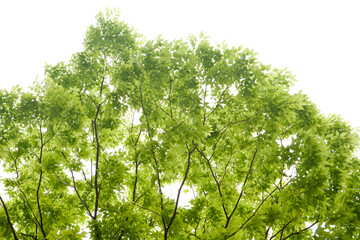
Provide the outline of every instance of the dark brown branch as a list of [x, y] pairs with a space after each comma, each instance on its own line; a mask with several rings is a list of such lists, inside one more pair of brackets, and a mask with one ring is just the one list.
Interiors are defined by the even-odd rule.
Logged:
[[37, 190], [36, 194], [37, 200], [37, 204], [39, 213], [40, 221], [40, 228], [44, 238], [46, 239], [46, 235], [43, 227], [43, 218], [40, 204], [40, 200], [39, 193], [41, 185], [42, 180], [42, 176], [43, 172], [44, 171], [40, 170], [40, 174]]
[[235, 205], [232, 212], [231, 213], [227, 219], [225, 226], [225, 228], [227, 228], [231, 219], [231, 218], [235, 212], [242, 197], [244, 192], [244, 189], [247, 183], [249, 176], [251, 172], [253, 163], [254, 161], [259, 148], [259, 144], [255, 151], [252, 158], [249, 169], [242, 186], [242, 189]]
[[93, 217], [91, 213], [88, 206], [87, 205], [83, 200], [79, 194], [79, 193], [76, 187], [75, 180], [72, 169], [71, 172], [74, 186], [73, 184], [73, 186], [78, 197], [86, 209], [88, 213], [88, 214], [91, 218], [95, 220], [96, 218]]
[[269, 231], [270, 229], [270, 228], [269, 226], [266, 230], [265, 235], [265, 240], [267, 240]]
[[162, 217], [161, 214], [158, 213], [150, 209], [142, 207], [142, 206], [136, 203], [136, 201], [140, 200], [138, 199], [135, 201], [131, 201], [125, 197], [130, 203], [138, 207], [147, 211], [151, 212], [160, 217]]
[[205, 87], [203, 101], [204, 110], [203, 117], [203, 125], [205, 125], [206, 118], [205, 114], [206, 116], [206, 110], [205, 103], [207, 91], [206, 81], [205, 83]]
[[[98, 172], [99, 166], [100, 150], [99, 135], [97, 127], [97, 119], [99, 115], [100, 109], [103, 103], [102, 101], [97, 107], [97, 109], [95, 117], [93, 121], [95, 138], [96, 142], [96, 153], [95, 172], [95, 178], [94, 182], [95, 192], [95, 200], [94, 219], [98, 218], [97, 217], [98, 209], [98, 205], [100, 192], [98, 184]], [[102, 92], [102, 87], [103, 85], [101, 85], [101, 90]], [[103, 84], [104, 79], [103, 78], [102, 84]]]
[[26, 200], [24, 200], [30, 209], [33, 216], [36, 222], [36, 224], [39, 224], [40, 226], [40, 223], [36, 217], [36, 216], [33, 209], [32, 208], [30, 204], [28, 199], [27, 198], [26, 194], [24, 193], [20, 187], [20, 184], [17, 182], [15, 182], [19, 190], [23, 196], [23, 198]]
[[91, 121], [92, 119], [86, 112], [83, 112]]
[[[160, 195], [161, 210], [163, 211], [164, 209], [164, 203], [160, 177], [159, 171], [159, 167], [155, 154], [154, 150], [152, 148], [152, 153], [156, 168], [157, 180], [158, 187]], [[152, 142], [152, 137], [150, 131], [150, 127], [147, 115], [145, 109], [144, 105], [142, 89], [140, 85], [139, 89], [140, 91], [141, 107], [143, 112], [146, 120], [148, 136], [151, 142]], [[162, 221], [164, 229], [166, 229], [166, 225], [165, 220], [163, 216], [161, 216]]]
[[[52, 136], [46, 141], [45, 142], [43, 145], [44, 147], [56, 134], [56, 132], [54, 132]], [[57, 131], [59, 130], [63, 123], [61, 123], [58, 128]]]
[[74, 188], [75, 187], [71, 185], [62, 180], [53, 170], [54, 175], [57, 177], [59, 181], [70, 187]]
[[[290, 128], [285, 131], [279, 134], [281, 135], [285, 135], [290, 132], [291, 129], [295, 126], [296, 126], [295, 122]], [[285, 137], [286, 136], [282, 137], [285, 138]]]
[[[220, 184], [216, 177], [211, 165], [210, 160], [212, 156], [211, 155], [210, 159], [207, 159], [205, 155], [197, 148], [197, 150], [200, 154], [207, 162], [213, 178], [217, 186], [220, 197], [223, 198], [223, 195], [221, 189]], [[223, 200], [222, 202], [222, 207], [225, 215], [227, 219], [230, 217], [228, 216]]]
[[190, 236], [193, 236], [197, 238], [198, 239], [202, 239], [195, 234], [191, 233], [187, 231], [184, 232], [186, 233]]
[[19, 178], [19, 176], [17, 164], [17, 160], [18, 156], [17, 155], [16, 160], [12, 155], [10, 150], [8, 147], [8, 151], [11, 159], [13, 160], [16, 172], [17, 178], [18, 180]]
[[[282, 228], [273, 235], [271, 236], [270, 240], [274, 238], [281, 232], [281, 236], [284, 230], [293, 220], [292, 220], [290, 221], [286, 224], [284, 224]], [[282, 239], [282, 237], [279, 238]]]
[[171, 114], [170, 114], [166, 111], [159, 105], [157, 104], [155, 100], [150, 96], [152, 95], [149, 95], [149, 96], [153, 102], [155, 106], [157, 106], [161, 110], [169, 117], [174, 121], [174, 120]]
[[313, 224], [308, 227], [301, 230], [297, 232], [294, 232], [290, 234], [281, 240], [284, 240], [291, 237], [291, 236], [299, 234], [309, 229], [315, 225], [316, 224], [320, 222], [319, 219], [320, 215], [318, 218], [318, 220], [316, 220]]
[[256, 209], [250, 217], [239, 227], [236, 231], [225, 238], [226, 239], [227, 239], [233, 236], [243, 228], [256, 214], [261, 207], [266, 201], [277, 189], [276, 187], [269, 195], [264, 198]]
[[0, 200], [5, 211], [8, 223], [11, 229], [15, 240], [18, 240], [15, 230], [11, 222], [9, 214], [6, 206], [1, 196], [0, 195]]
[[226, 165], [225, 166], [224, 172], [222, 177], [220, 181], [219, 182], [220, 186], [223, 181], [225, 177], [227, 170], [227, 168], [231, 161], [233, 153], [232, 152], [232, 148], [231, 151], [229, 159]]
[[[102, 94], [104, 83], [105, 77], [103, 77], [101, 82], [100, 89], [100, 96], [101, 98]], [[105, 69], [105, 71], [106, 71], [106, 70]]]
[[19, 233], [19, 235], [20, 235], [33, 238], [33, 239], [37, 240], [38, 239], [34, 236], [29, 234], [21, 233]]
[[180, 196], [181, 192], [186, 180], [187, 180], [187, 177], [190, 167], [191, 154], [197, 149], [197, 144], [195, 144], [194, 148], [190, 151], [187, 145], [186, 145], [188, 152], [188, 156], [187, 167], [184, 176], [183, 180], [178, 190], [174, 211], [172, 216], [167, 226], [164, 231], [164, 239], [167, 239], [167, 235], [169, 230], [172, 225], [175, 218], [177, 214], [178, 204], [179, 204]]
[[[138, 168], [140, 164], [138, 163], [138, 159], [136, 159], [135, 166], [136, 167], [135, 172], [135, 178], [133, 190], [133, 199], [131, 200], [135, 201], [136, 194], [136, 190], [138, 178]], [[140, 130], [137, 138], [134, 144], [134, 150], [136, 151], [137, 148], [136, 147], [141, 134], [141, 130]]]
[[218, 102], [216, 106], [213, 108], [212, 109], [209, 114], [205, 117], [205, 112], [204, 115], [203, 126], [205, 123], [205, 122], [216, 109], [223, 103], [227, 100], [231, 98], [233, 96], [230, 96], [227, 98], [223, 100], [222, 99], [225, 93], [225, 91], [227, 91], [229, 87], [227, 87], [222, 93]]
[[213, 134], [223, 131], [225, 129], [226, 129], [231, 126], [239, 123], [245, 122], [249, 120], [259, 114], [260, 113], [257, 113], [249, 117], [242, 120], [237, 121], [233, 122], [231, 122], [226, 125], [222, 128], [214, 133]]
[[92, 189], [93, 187], [92, 183], [87, 180], [89, 179], [87, 179], [84, 171], [82, 171], [83, 175], [83, 176], [85, 180], [89, 185]]
[[170, 116], [172, 120], [173, 118], [173, 116], [171, 102], [171, 98], [172, 84], [172, 79], [170, 76], [170, 81], [169, 94], [168, 98], [170, 111]]
[[97, 105], [93, 99], [85, 92], [87, 91], [84, 91], [84, 93], [89, 99], [90, 97], [90, 99], [95, 106], [97, 106]]
[[[40, 226], [39, 226], [44, 238], [46, 239], [46, 235], [43, 226], [43, 218], [40, 203], [40, 198], [39, 194], [41, 186], [43, 172], [41, 168], [40, 171], [40, 173], [38, 185], [36, 193], [37, 203], [37, 205], [39, 213], [40, 222]], [[44, 144], [43, 136], [42, 132], [42, 128], [40, 124], [40, 137], [41, 143], [39, 159], [39, 163], [42, 164], [42, 159]]]

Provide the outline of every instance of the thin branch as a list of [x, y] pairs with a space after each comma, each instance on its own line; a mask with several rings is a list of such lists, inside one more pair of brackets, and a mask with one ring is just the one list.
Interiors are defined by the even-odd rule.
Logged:
[[75, 187], [71, 185], [62, 180], [54, 171], [52, 171], [56, 177], [57, 177], [59, 181], [70, 187], [74, 188]]
[[[95, 200], [94, 219], [96, 219], [97, 218], [98, 208], [99, 197], [100, 193], [98, 183], [98, 170], [99, 166], [100, 150], [99, 135], [97, 127], [97, 120], [100, 110], [101, 106], [103, 103], [102, 101], [97, 107], [97, 109], [95, 117], [93, 121], [95, 138], [96, 142], [96, 153], [95, 172], [95, 179], [94, 183], [95, 191]], [[102, 87], [103, 85], [101, 85], [101, 90], [102, 92]], [[104, 79], [103, 78], [102, 84], [103, 84]]]
[[231, 213], [227, 219], [225, 226], [225, 228], [227, 228], [231, 219], [231, 218], [235, 212], [242, 197], [244, 192], [244, 189], [247, 183], [249, 176], [251, 172], [253, 163], [254, 161], [259, 148], [259, 144], [256, 149], [253, 155], [248, 172], [242, 186], [242, 189], [235, 205], [232, 212]]
[[[155, 156], [154, 150], [152, 148], [152, 152], [153, 158], [155, 162], [157, 178], [157, 182], [160, 195], [161, 210], [163, 211], [164, 209], [163, 195], [161, 185], [159, 170], [159, 168], [157, 160]], [[150, 131], [150, 127], [147, 115], [145, 109], [144, 105], [142, 89], [140, 85], [139, 89], [140, 93], [141, 105], [142, 110], [145, 116], [146, 121], [147, 125], [147, 131], [150, 141], [152, 141], [152, 137]], [[164, 229], [166, 229], [166, 225], [165, 220], [163, 216], [161, 216], [162, 221]]]
[[6, 206], [1, 196], [0, 195], [0, 200], [5, 211], [8, 223], [11, 229], [15, 240], [18, 240], [15, 230], [12, 223], [11, 222], [9, 214]]
[[[290, 221], [286, 224], [284, 224], [282, 228], [273, 235], [271, 236], [270, 240], [274, 238], [281, 232], [281, 236], [284, 230], [293, 220], [292, 220]], [[282, 239], [282, 237], [279, 238]]]
[[33, 216], [36, 222], [36, 224], [39, 224], [40, 226], [40, 223], [36, 217], [34, 211], [31, 206], [28, 199], [27, 198], [26, 194], [24, 193], [20, 187], [20, 184], [17, 182], [14, 183], [17, 185], [17, 186], [19, 190], [22, 194], [24, 199], [25, 199], [25, 201], [30, 209]]
[[243, 228], [256, 214], [261, 207], [265, 202], [277, 189], [275, 188], [271, 193], [266, 196], [266, 198], [264, 198], [256, 209], [250, 217], [239, 227], [236, 231], [225, 238], [226, 239], [227, 239], [233, 236]]
[[95, 220], [94, 215], [93, 217], [90, 211], [89, 208], [85, 202], [83, 200], [79, 194], [77, 189], [76, 187], [75, 180], [72, 169], [71, 172], [72, 177], [75, 191], [78, 197], [86, 209], [88, 213], [88, 214], [91, 218]]
[[169, 94], [168, 98], [170, 110], [170, 115], [173, 120], [173, 116], [171, 102], [171, 98], [172, 84], [172, 79], [170, 76], [170, 81]]
[[[101, 82], [100, 89], [100, 96], [101, 98], [102, 94], [104, 83], [105, 77], [103, 77]], [[107, 69], [106, 67], [105, 72]]]
[[40, 174], [37, 190], [36, 194], [37, 200], [37, 204], [39, 212], [40, 222], [40, 228], [44, 238], [46, 238], [46, 236], [43, 226], [43, 218], [40, 204], [40, 200], [39, 193], [41, 185], [42, 178], [42, 174], [43, 174], [42, 170], [40, 170]]
[[93, 188], [93, 187], [92, 183], [87, 180], [89, 179], [87, 179], [84, 171], [82, 169], [83, 176], [86, 182], [88, 183], [91, 188]]
[[93, 119], [84, 111], [83, 113], [91, 120]]
[[186, 232], [189, 236], [193, 236], [197, 238], [198, 239], [202, 239], [195, 234], [189, 232], [185, 230], [185, 234]]
[[[136, 159], [135, 166], [136, 167], [135, 172], [135, 178], [133, 190], [133, 199], [131, 200], [135, 201], [136, 191], [137, 184], [138, 178], [138, 168], [140, 164], [138, 163], [138, 159]], [[141, 134], [141, 130], [140, 130], [137, 138], [134, 144], [134, 150], [136, 151], [137, 148], [136, 147]]]
[[97, 105], [93, 99], [85, 92], [87, 91], [84, 91], [84, 93], [89, 99], [90, 97], [90, 99], [95, 106], [97, 106]]
[[19, 235], [20, 235], [33, 238], [33, 239], [37, 240], [38, 239], [34, 236], [29, 234], [21, 233], [19, 233]]
[[294, 232], [290, 234], [281, 240], [284, 240], [291, 237], [291, 236], [299, 234], [309, 229], [315, 225], [316, 224], [320, 222], [319, 219], [320, 215], [317, 220], [311, 225], [308, 227], [301, 230], [297, 232]]
[[227, 168], [231, 161], [233, 153], [232, 152], [232, 148], [231, 151], [229, 159], [226, 165], [225, 166], [224, 172], [222, 177], [220, 181], [219, 182], [220, 186], [221, 184], [222, 183], [224, 179], [226, 174]]
[[11, 153], [10, 149], [8, 147], [8, 150], [10, 157], [14, 162], [16, 172], [17, 178], [18, 179], [19, 179], [19, 175], [17, 165], [17, 161], [18, 155], [15, 160]]
[[[207, 162], [213, 178], [217, 186], [220, 197], [223, 198], [223, 193], [222, 195], [220, 184], [216, 177], [211, 165], [210, 160], [212, 156], [211, 155], [210, 159], [207, 159], [205, 155], [197, 148], [197, 150], [200, 154]], [[222, 202], [222, 207], [225, 215], [227, 219], [230, 217], [228, 216], [223, 200]]]
[[[44, 147], [56, 134], [56, 132], [54, 132], [52, 136], [46, 141], [45, 142], [43, 145]], [[63, 123], [61, 123], [58, 128], [57, 131], [59, 130]]]
[[167, 238], [167, 234], [171, 226], [172, 225], [177, 213], [178, 203], [179, 205], [180, 196], [181, 192], [187, 178], [187, 177], [190, 167], [191, 154], [197, 149], [197, 145], [199, 144], [195, 144], [194, 148], [190, 151], [187, 144], [186, 145], [188, 152], [188, 158], [187, 167], [184, 176], [183, 180], [178, 190], [178, 192], [175, 205], [174, 211], [172, 216], [169, 222], [167, 227], [164, 232], [165, 239]]
[[265, 235], [265, 240], [268, 238], [268, 235], [270, 228], [269, 226], [266, 230]]
[[205, 113], [204, 116], [203, 124], [204, 126], [205, 122], [216, 109], [223, 103], [227, 100], [231, 98], [233, 96], [230, 96], [227, 98], [223, 100], [222, 101], [222, 96], [223, 98], [225, 91], [229, 88], [227, 87], [223, 92], [219, 100], [219, 101], [215, 107], [213, 107], [209, 114], [205, 117]]
[[160, 217], [162, 217], [161, 214], [158, 213], [150, 209], [143, 207], [140, 205], [135, 202], [137, 201], [130, 201], [125, 195], [125, 199], [127, 199], [127, 201], [128, 201], [132, 204], [138, 207], [147, 211], [151, 212]]
[[207, 90], [207, 86], [205, 81], [205, 87], [203, 101], [204, 108], [203, 119], [203, 125], [205, 125], [206, 118], [205, 113], [206, 115], [206, 109], [205, 105]]
[[[44, 238], [46, 238], [46, 236], [43, 225], [43, 218], [40, 203], [40, 198], [39, 194], [41, 186], [43, 172], [41, 168], [40, 171], [40, 173], [37, 190], [36, 193], [37, 205], [39, 213], [40, 221], [40, 228]], [[44, 142], [42, 130], [42, 126], [40, 124], [40, 139], [41, 143], [39, 159], [38, 159], [40, 164], [42, 164], [42, 159], [44, 144]]]
[[223, 131], [225, 129], [226, 129], [231, 126], [239, 123], [245, 122], [249, 120], [255, 116], [259, 114], [260, 113], [257, 113], [249, 117], [242, 120], [237, 121], [233, 122], [231, 122], [226, 125], [222, 128], [214, 133], [213, 134]]
[[169, 117], [174, 121], [174, 120], [171, 114], [170, 114], [166, 111], [159, 105], [157, 104], [155, 100], [150, 96], [152, 95], [148, 95], [153, 102], [155, 106], [157, 106], [161, 110]]

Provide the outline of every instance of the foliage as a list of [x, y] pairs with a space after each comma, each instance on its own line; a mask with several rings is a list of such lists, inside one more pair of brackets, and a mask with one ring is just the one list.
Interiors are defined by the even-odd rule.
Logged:
[[[356, 132], [338, 116], [324, 117], [303, 93], [290, 94], [289, 90], [293, 83], [293, 77], [289, 72], [261, 64], [250, 49], [230, 48], [225, 45], [211, 46], [205, 36], [191, 36], [186, 40], [146, 40], [118, 19], [117, 15], [108, 12], [97, 16], [97, 23], [88, 29], [84, 43], [84, 51], [74, 54], [69, 62], [46, 67], [46, 79], [25, 93], [18, 87], [10, 91], [0, 90], [0, 161], [7, 174], [1, 178], [7, 197], [2, 196], [0, 212], [0, 239], [84, 239], [88, 229], [91, 239], [322, 239], [351, 239], [360, 237], [359, 162], [354, 153], [359, 141]], [[177, 186], [175, 199], [165, 195], [164, 187]], [[192, 189], [194, 197], [184, 206], [184, 189]]]

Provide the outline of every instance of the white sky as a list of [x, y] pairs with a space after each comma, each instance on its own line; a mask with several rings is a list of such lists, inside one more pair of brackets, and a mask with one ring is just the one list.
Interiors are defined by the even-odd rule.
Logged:
[[282, 0], [214, 1], [193, 0], [171, 1], [149, 0], [145, 1], [135, 0], [102, 1], [88, 0], [64, 0], [60, 1], [38, 0], [7, 1], [0, 1], [0, 88], [10, 88], [14, 85], [29, 86], [35, 80], [37, 75], [41, 78], [45, 62], [54, 64], [62, 60], [68, 60], [72, 54], [82, 49], [82, 41], [87, 27], [95, 21], [95, 15], [106, 7], [119, 7], [122, 13], [122, 19], [149, 38], [153, 38], [161, 34], [167, 39], [186, 38], [190, 33], [197, 34], [205, 30], [214, 43], [221, 43], [224, 39], [230, 45], [243, 45], [252, 49], [259, 53], [258, 57], [264, 63], [279, 67], [286, 67], [297, 76], [296, 90], [303, 90], [318, 106], [323, 113], [339, 113], [355, 127], [360, 127], [360, 96], [359, 92], [360, 80], [359, 74], [360, 60], [360, 1], [339, 0], [335, 1]]

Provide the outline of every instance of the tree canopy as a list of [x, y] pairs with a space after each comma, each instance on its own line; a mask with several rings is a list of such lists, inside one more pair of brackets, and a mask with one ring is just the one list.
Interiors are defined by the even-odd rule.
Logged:
[[[192, 35], [187, 39], [170, 41], [160, 38], [147, 40], [119, 19], [116, 13], [107, 12], [98, 15], [96, 24], [89, 27], [85, 37], [83, 51], [74, 54], [69, 62], [46, 66], [46, 78], [25, 92], [17, 86], [10, 91], [0, 90], [0, 160], [5, 174], [1, 178], [4, 190], [0, 198], [0, 239], [85, 239], [87, 231], [91, 239], [350, 239], [359, 238], [360, 214], [360, 165], [355, 153], [358, 143], [358, 136], [355, 130], [337, 115], [323, 116], [305, 94], [289, 92], [294, 80], [290, 72], [262, 64], [257, 60], [253, 51], [242, 47], [229, 47], [225, 44], [213, 46], [202, 33], [199, 38]], [[174, 189], [175, 197], [165, 194], [164, 189], [170, 186]], [[185, 191], [190, 191], [192, 199], [184, 201]]]

